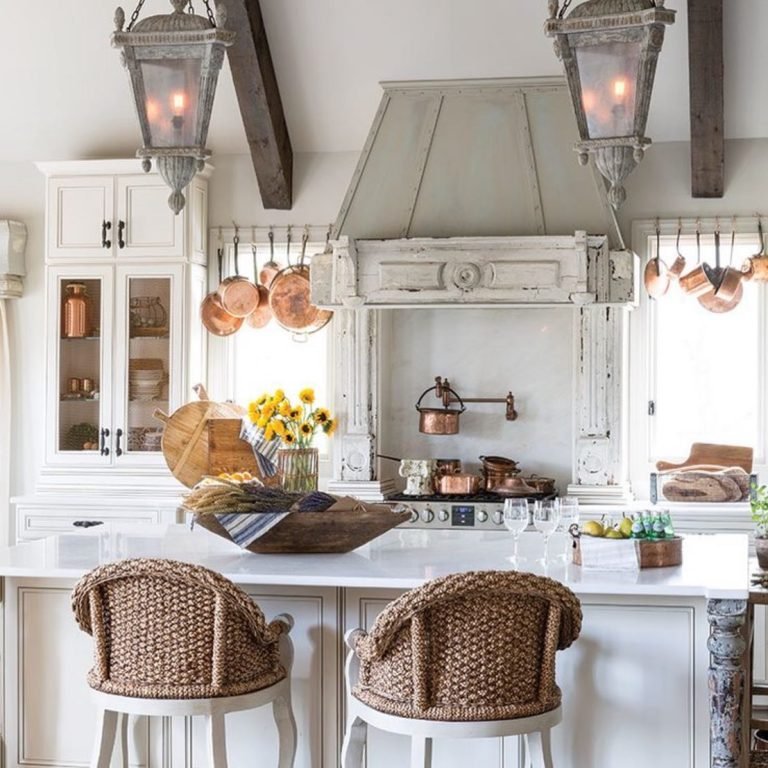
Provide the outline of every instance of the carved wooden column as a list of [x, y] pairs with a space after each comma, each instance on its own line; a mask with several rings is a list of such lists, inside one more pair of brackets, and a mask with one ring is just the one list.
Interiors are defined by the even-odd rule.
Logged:
[[329, 492], [352, 495], [360, 499], [380, 500], [384, 493], [393, 489], [392, 481], [382, 482], [376, 479], [376, 462], [379, 394], [378, 385], [378, 311], [369, 309], [344, 309], [336, 311], [334, 321], [337, 329], [334, 353], [334, 367], [339, 377], [335, 387], [335, 411], [340, 421], [338, 437], [333, 440], [333, 479], [329, 484]]
[[745, 670], [743, 662], [746, 645], [742, 632], [747, 610], [747, 600], [714, 599], [708, 601], [707, 616], [710, 626], [710, 635], [707, 645], [712, 657], [708, 673], [708, 683], [710, 695], [710, 735], [712, 768], [740, 768], [742, 764], [742, 752], [744, 741], [743, 727], [748, 727], [748, 723], [742, 723], [742, 710], [745, 682]]
[[568, 494], [587, 499], [593, 503], [618, 503], [631, 500], [627, 462], [627, 421], [628, 415], [626, 378], [627, 358], [628, 308], [619, 306], [606, 306], [595, 304], [579, 308], [579, 326], [576, 341], [575, 390], [574, 395], [575, 421], [575, 440], [573, 482], [568, 488]]

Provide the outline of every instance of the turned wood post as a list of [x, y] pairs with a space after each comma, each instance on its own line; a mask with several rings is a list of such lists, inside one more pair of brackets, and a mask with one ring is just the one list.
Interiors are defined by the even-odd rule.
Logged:
[[710, 626], [710, 634], [707, 645], [711, 655], [710, 666], [708, 672], [708, 683], [710, 695], [710, 722], [711, 768], [742, 768], [743, 727], [749, 727], [749, 723], [742, 720], [743, 695], [746, 681], [743, 660], [746, 644], [742, 632], [747, 610], [747, 600], [712, 599], [708, 601], [707, 616]]

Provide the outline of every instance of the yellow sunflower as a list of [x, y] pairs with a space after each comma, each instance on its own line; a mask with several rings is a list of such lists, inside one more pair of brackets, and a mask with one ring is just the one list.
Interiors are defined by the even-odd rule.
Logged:
[[291, 406], [289, 401], [283, 400], [280, 404], [278, 408], [278, 412], [281, 416], [286, 417], [290, 417], [291, 413]]
[[281, 389], [277, 389], [273, 395], [272, 400], [278, 403], [282, 402], [285, 398], [285, 392]]
[[325, 423], [330, 419], [330, 415], [329, 411], [325, 408], [317, 408], [314, 413], [314, 418], [317, 423], [321, 425]]
[[285, 424], [281, 420], [277, 419], [273, 419], [270, 424], [275, 434], [281, 437], [285, 434], [286, 430]]
[[270, 399], [268, 394], [264, 392], [256, 401], [257, 406], [262, 406]]
[[312, 404], [315, 399], [315, 394], [313, 388], [305, 388], [299, 392], [299, 398], [303, 403], [308, 404]]
[[272, 441], [275, 437], [275, 431], [272, 424], [268, 424], [264, 432], [264, 439], [268, 441]]
[[263, 415], [270, 419], [274, 415], [276, 408], [272, 402], [267, 402], [263, 407], [262, 411]]
[[254, 401], [249, 404], [248, 410], [248, 414], [252, 422], [255, 423], [258, 421], [261, 416], [261, 411]]
[[332, 419], [328, 419], [322, 426], [324, 433], [329, 436], [333, 435], [336, 429], [337, 425], [336, 420]]
[[292, 432], [288, 431], [282, 436], [282, 442], [289, 445], [294, 443], [296, 439], [295, 435]]
[[264, 414], [262, 414], [259, 418], [256, 423], [259, 428], [263, 430], [268, 426], [269, 421], [269, 417]]
[[301, 417], [301, 408], [295, 406], [290, 408], [289, 414], [289, 418], [295, 420]]
[[305, 421], [300, 424], [299, 430], [303, 436], [309, 436], [313, 434], [314, 428], [310, 423]]

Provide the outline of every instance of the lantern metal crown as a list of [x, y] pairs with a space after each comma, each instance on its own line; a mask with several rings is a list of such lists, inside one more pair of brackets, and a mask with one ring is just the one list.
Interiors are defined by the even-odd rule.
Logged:
[[646, 148], [652, 141], [645, 136], [645, 131], [657, 61], [664, 37], [665, 25], [674, 23], [675, 11], [664, 8], [663, 0], [588, 0], [576, 7], [565, 17], [572, 0], [565, 0], [561, 8], [558, 0], [548, 0], [549, 18], [544, 25], [547, 36], [554, 37], [555, 52], [564, 65], [581, 139], [575, 147], [582, 165], [587, 164], [591, 153], [601, 174], [611, 183], [607, 199], [617, 209], [627, 197], [622, 183], [642, 159]]
[[208, 18], [194, 14], [191, 1], [171, 0], [174, 10], [171, 14], [150, 16], [136, 23], [145, 0], [140, 0], [127, 26], [123, 9], [118, 6], [114, 18], [116, 31], [111, 36], [112, 47], [121, 49], [122, 62], [128, 71], [142, 136], [143, 147], [136, 152], [146, 173], [152, 168], [150, 158], [154, 158], [158, 172], [173, 191], [169, 198], [169, 206], [178, 214], [185, 205], [183, 191], [211, 153], [205, 147], [217, 80], [223, 61], [224, 49], [233, 43], [236, 33], [225, 29], [226, 13], [223, 5], [218, 5], [215, 18], [208, 1], [204, 0]]

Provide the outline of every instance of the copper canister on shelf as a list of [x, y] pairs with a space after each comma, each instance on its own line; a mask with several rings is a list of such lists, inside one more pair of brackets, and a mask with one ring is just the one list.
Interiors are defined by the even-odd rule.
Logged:
[[62, 335], [67, 338], [81, 338], [88, 335], [88, 303], [85, 283], [71, 283], [66, 285], [67, 295], [64, 300], [63, 311], [63, 320]]

